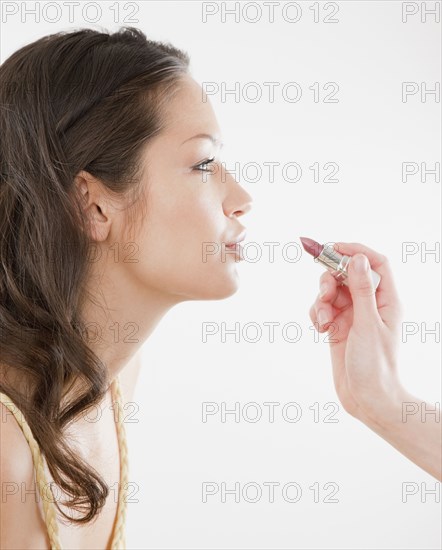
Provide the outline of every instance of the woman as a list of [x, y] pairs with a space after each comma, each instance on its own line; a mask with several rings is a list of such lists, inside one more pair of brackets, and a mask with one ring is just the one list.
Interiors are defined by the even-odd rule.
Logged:
[[[112, 411], [111, 400], [123, 405], [119, 380], [125, 400], [131, 401], [138, 368], [136, 352], [168, 310], [178, 303], [189, 300], [215, 300], [230, 297], [238, 288], [235, 255], [225, 253], [225, 245], [238, 242], [245, 234], [240, 218], [251, 209], [251, 197], [219, 163], [220, 130], [210, 103], [190, 75], [188, 55], [166, 44], [150, 41], [137, 29], [123, 29], [113, 34], [84, 30], [47, 36], [15, 52], [0, 68], [1, 139], [0, 222], [0, 320], [1, 350], [0, 387], [2, 403], [0, 482], [8, 487], [7, 499], [2, 499], [0, 544], [5, 548], [124, 548], [124, 485], [128, 478], [124, 428]], [[339, 325], [340, 341], [330, 343], [336, 389], [345, 409], [370, 427], [426, 471], [440, 478], [438, 434], [436, 423], [402, 422], [402, 401], [416, 401], [398, 382], [396, 360], [400, 307], [387, 258], [360, 244], [337, 243], [341, 252], [355, 255], [349, 267], [349, 288], [339, 286], [327, 271], [320, 277], [324, 291], [316, 300], [309, 314], [322, 333], [334, 322]], [[382, 278], [376, 295], [358, 261], [365, 256]], [[34, 470], [42, 499], [23, 498], [23, 488], [35, 491]], [[91, 421], [90, 411], [99, 406], [98, 421]], [[109, 498], [116, 482], [118, 498]], [[208, 245], [215, 253], [203, 254]]]

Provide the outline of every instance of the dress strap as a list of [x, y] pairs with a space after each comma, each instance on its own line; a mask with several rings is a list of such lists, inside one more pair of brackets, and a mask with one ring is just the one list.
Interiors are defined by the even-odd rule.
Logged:
[[51, 547], [51, 550], [61, 550], [62, 548], [59, 538], [58, 526], [56, 518], [56, 508], [53, 499], [53, 495], [50, 486], [47, 482], [44, 467], [44, 463], [39, 446], [33, 435], [29, 426], [21, 411], [10, 398], [4, 393], [0, 391], [0, 400], [10, 411], [14, 416], [22, 431], [27, 441], [30, 448], [36, 474], [36, 481], [39, 492], [42, 499], [44, 519], [47, 529]]
[[[0, 400], [10, 411], [14, 416], [22, 431], [30, 447], [36, 475], [37, 486], [42, 499], [44, 519], [47, 528], [51, 550], [63, 550], [59, 537], [56, 507], [54, 503], [52, 491], [46, 477], [43, 458], [38, 445], [27, 422], [22, 413], [9, 396], [0, 391]], [[118, 495], [117, 517], [112, 538], [111, 550], [126, 550], [125, 537], [126, 507], [128, 484], [128, 453], [126, 435], [124, 423], [121, 390], [118, 375], [113, 381], [111, 385], [113, 397], [116, 409], [116, 427], [119, 446], [120, 468], [120, 483]]]
[[119, 447], [120, 469], [120, 482], [118, 496], [117, 518], [112, 539], [111, 550], [126, 550], [125, 535], [126, 511], [128, 484], [128, 452], [126, 435], [124, 423], [123, 410], [120, 382], [117, 375], [113, 381], [112, 385], [113, 397], [117, 410], [116, 419], [116, 425]]

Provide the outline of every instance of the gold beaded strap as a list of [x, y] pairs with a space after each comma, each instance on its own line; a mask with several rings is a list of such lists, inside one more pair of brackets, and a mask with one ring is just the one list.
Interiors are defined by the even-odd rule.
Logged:
[[49, 485], [47, 484], [45, 475], [43, 459], [38, 445], [31, 431], [29, 426], [22, 413], [10, 398], [2, 392], [0, 392], [0, 401], [11, 411], [20, 427], [29, 445], [31, 452], [36, 474], [36, 480], [38, 489], [43, 502], [43, 509], [44, 519], [47, 529], [51, 546], [51, 550], [61, 550], [61, 545], [59, 538], [55, 507], [51, 499], [46, 496]]
[[118, 494], [118, 498], [117, 517], [114, 531], [112, 539], [111, 550], [126, 550], [125, 535], [126, 508], [128, 485], [128, 452], [126, 435], [124, 423], [122, 401], [120, 385], [118, 377], [115, 377], [112, 385], [112, 389], [117, 413], [116, 425], [119, 447], [120, 469], [120, 484]]
[[[37, 487], [42, 498], [44, 520], [47, 528], [51, 550], [62, 550], [56, 517], [57, 511], [52, 497], [47, 497], [47, 489], [51, 486], [47, 483], [43, 459], [38, 444], [33, 435], [27, 422], [22, 413], [5, 393], [0, 392], [0, 401], [11, 411], [20, 427], [30, 447], [35, 470]], [[111, 550], [126, 550], [125, 538], [126, 501], [128, 477], [128, 456], [126, 436], [122, 412], [122, 403], [120, 386], [118, 377], [115, 377], [112, 384], [113, 399], [116, 407], [116, 427], [119, 446], [120, 464], [120, 484], [118, 494], [117, 516], [112, 538]]]

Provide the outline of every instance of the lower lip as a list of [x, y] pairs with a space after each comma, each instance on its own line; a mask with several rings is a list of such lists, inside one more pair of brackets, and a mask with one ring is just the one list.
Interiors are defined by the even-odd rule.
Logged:
[[[234, 257], [239, 259], [242, 260], [243, 258], [243, 247], [241, 243], [237, 243], [237, 244], [230, 245], [226, 245], [225, 247], [226, 251], [234, 251], [235, 253]], [[231, 257], [234, 255], [230, 254], [226, 254], [226, 256]]]

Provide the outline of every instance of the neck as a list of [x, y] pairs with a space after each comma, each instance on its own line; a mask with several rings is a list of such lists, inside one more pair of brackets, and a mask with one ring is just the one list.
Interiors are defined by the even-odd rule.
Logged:
[[[109, 270], [103, 270], [95, 286], [95, 293], [92, 289], [90, 281], [86, 292], [89, 297], [82, 309], [82, 320], [90, 328], [88, 345], [92, 350], [107, 367], [110, 381], [119, 375], [155, 329], [167, 311], [179, 302], [184, 301], [183, 297], [167, 294], [151, 287], [141, 287], [123, 271], [123, 274]], [[95, 276], [91, 281], [96, 281]]]

